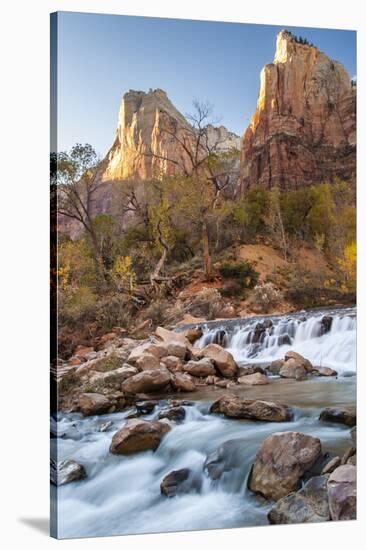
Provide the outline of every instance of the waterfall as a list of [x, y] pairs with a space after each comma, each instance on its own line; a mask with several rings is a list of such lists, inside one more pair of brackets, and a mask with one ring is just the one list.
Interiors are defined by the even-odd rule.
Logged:
[[356, 312], [354, 308], [348, 308], [323, 311], [300, 313], [284, 316], [265, 317], [252, 319], [244, 319], [237, 322], [223, 322], [212, 327], [206, 324], [203, 335], [196, 344], [196, 347], [203, 347], [213, 342], [218, 343], [231, 352], [236, 361], [244, 363], [267, 363], [277, 359], [282, 359], [287, 351], [294, 350], [310, 360], [316, 366], [327, 366], [337, 369], [340, 373], [354, 371], [356, 367]]

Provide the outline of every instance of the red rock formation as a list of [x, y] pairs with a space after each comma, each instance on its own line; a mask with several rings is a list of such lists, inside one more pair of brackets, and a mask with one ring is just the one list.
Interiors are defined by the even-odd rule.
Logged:
[[338, 62], [332, 60], [313, 46], [299, 43], [289, 31], [282, 31], [278, 34], [274, 62], [263, 67], [260, 79], [260, 90], [256, 111], [242, 139], [241, 152], [241, 186], [244, 190], [254, 185], [262, 185], [268, 187], [278, 186], [282, 189], [295, 189], [301, 185], [330, 181], [337, 177], [349, 181], [355, 181], [356, 169], [356, 91], [344, 67]]
[[[190, 172], [191, 166], [189, 155], [185, 148], [194, 153], [195, 130], [170, 101], [165, 91], [158, 89], [147, 92], [131, 90], [123, 96], [120, 108], [118, 126], [115, 141], [107, 156], [106, 161], [107, 166], [103, 175], [103, 181], [110, 181], [128, 179], [135, 179], [146, 180], [154, 176], [167, 175], [173, 175], [177, 173]], [[209, 125], [207, 129], [207, 135], [211, 145], [217, 145], [216, 149], [222, 151], [234, 146], [239, 148], [239, 138], [222, 126], [217, 128]]]

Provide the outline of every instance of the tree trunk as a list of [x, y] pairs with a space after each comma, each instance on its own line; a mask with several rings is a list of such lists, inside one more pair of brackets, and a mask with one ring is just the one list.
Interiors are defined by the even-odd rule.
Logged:
[[211, 258], [209, 248], [209, 239], [207, 223], [208, 222], [204, 221], [202, 227], [203, 252], [205, 277], [208, 282], [212, 279], [212, 275]]
[[167, 250], [164, 246], [162, 253], [162, 254], [153, 272], [150, 277], [151, 282], [152, 284], [159, 278], [161, 270], [163, 269], [166, 260], [167, 254]]

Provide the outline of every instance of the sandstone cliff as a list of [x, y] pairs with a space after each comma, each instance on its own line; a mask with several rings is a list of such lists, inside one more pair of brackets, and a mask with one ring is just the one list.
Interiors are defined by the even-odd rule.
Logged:
[[[172, 175], [190, 170], [190, 162], [189, 155], [184, 147], [193, 149], [191, 143], [196, 131], [173, 105], [167, 96], [166, 92], [160, 89], [147, 92], [131, 90], [123, 96], [121, 104], [115, 141], [106, 158], [106, 168], [103, 175], [103, 181], [111, 181], [125, 179], [148, 179], [155, 175]], [[224, 151], [232, 147], [240, 148], [240, 138], [222, 126], [216, 128], [210, 124], [207, 128], [207, 134], [210, 146], [217, 144], [216, 150]]]
[[340, 63], [332, 60], [314, 46], [298, 42], [294, 36], [287, 31], [282, 31], [278, 34], [274, 62], [265, 66], [261, 72], [259, 97], [256, 110], [242, 139], [241, 152], [241, 183], [242, 189], [259, 184], [267, 187], [278, 186], [283, 189], [293, 189], [303, 185], [327, 181], [337, 177], [354, 182], [356, 169], [356, 92], [346, 71]]

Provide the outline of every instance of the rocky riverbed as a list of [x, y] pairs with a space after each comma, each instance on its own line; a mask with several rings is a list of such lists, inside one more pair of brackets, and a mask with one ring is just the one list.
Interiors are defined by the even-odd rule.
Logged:
[[[160, 328], [148, 341], [136, 342], [113, 335], [105, 339], [100, 350], [82, 350], [61, 367], [59, 381], [61, 410], [51, 418], [52, 480], [53, 505], [57, 502], [58, 523], [53, 526], [59, 537], [87, 536], [243, 526], [277, 523], [313, 522], [355, 518], [356, 465], [355, 410], [356, 382], [352, 339], [355, 335], [354, 310], [338, 310], [331, 312], [319, 312], [283, 319], [253, 320], [241, 327], [219, 326], [188, 327], [177, 333]], [[314, 362], [321, 347], [325, 350], [321, 362]], [[341, 346], [334, 362], [334, 342]], [[235, 337], [241, 346], [232, 346]]]

